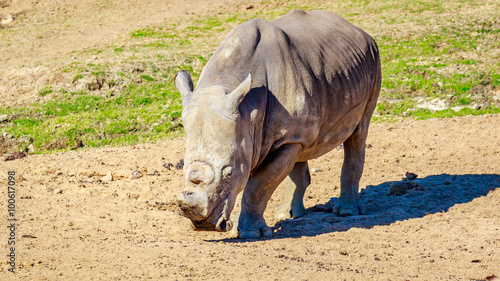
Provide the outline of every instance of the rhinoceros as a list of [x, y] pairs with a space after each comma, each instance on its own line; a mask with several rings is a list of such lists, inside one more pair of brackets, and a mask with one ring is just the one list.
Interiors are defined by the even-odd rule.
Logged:
[[[307, 161], [318, 157], [343, 144], [344, 150], [344, 161], [341, 174], [341, 192], [333, 210], [341, 216], [364, 214], [365, 210], [358, 194], [359, 182], [363, 171], [366, 141], [370, 119], [375, 108], [381, 85], [381, 70], [378, 47], [371, 36], [332, 12], [295, 10], [275, 20], [252, 19], [234, 28], [221, 43], [202, 71], [195, 89], [189, 72], [181, 70], [173, 80], [181, 95], [183, 108], [182, 117], [186, 135], [186, 149], [184, 161], [185, 188], [176, 199], [183, 215], [190, 219], [196, 228], [210, 230], [229, 231], [241, 238], [255, 238], [271, 236], [272, 231], [263, 218], [268, 201], [279, 184], [288, 177], [284, 202], [276, 210], [277, 217], [282, 219], [299, 217], [305, 214], [303, 199], [304, 193], [311, 180]], [[237, 218], [231, 221], [230, 217], [238, 194], [243, 191], [240, 210]]]

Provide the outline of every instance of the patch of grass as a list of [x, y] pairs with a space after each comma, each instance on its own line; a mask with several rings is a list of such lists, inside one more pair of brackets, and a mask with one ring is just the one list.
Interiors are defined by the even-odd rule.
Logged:
[[434, 118], [445, 118], [458, 117], [470, 115], [475, 115], [475, 116], [479, 115], [488, 114], [496, 114], [500, 113], [500, 107], [493, 106], [487, 109], [476, 109], [466, 108], [456, 111], [449, 109], [433, 112], [428, 109], [419, 109], [411, 112], [410, 116], [411, 116], [418, 120], [422, 120]]
[[47, 95], [52, 93], [53, 91], [52, 86], [46, 86], [44, 87], [38, 91], [38, 95], [43, 97]]
[[144, 75], [140, 75], [141, 78], [147, 81], [154, 81], [155, 79], [148, 75], [142, 74]]
[[85, 77], [81, 74], [78, 74], [73, 77], [73, 82], [75, 82]]
[[96, 147], [104, 145], [117, 145], [157, 140], [173, 134], [176, 135], [182, 128], [182, 124], [179, 119], [182, 109], [180, 102], [175, 101], [176, 93], [165, 85], [151, 83], [146, 85], [134, 85], [119, 96], [107, 99], [89, 95], [76, 95], [65, 100], [56, 100], [32, 106], [27, 110], [9, 109], [19, 114], [18, 118], [10, 123], [6, 128], [14, 137], [29, 135], [33, 136], [35, 148], [41, 152], [49, 150], [72, 149], [80, 139], [84, 145], [90, 147]]

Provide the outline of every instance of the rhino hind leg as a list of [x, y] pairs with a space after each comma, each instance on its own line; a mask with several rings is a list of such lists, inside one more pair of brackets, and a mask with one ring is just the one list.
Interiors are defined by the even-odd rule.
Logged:
[[290, 173], [286, 179], [286, 186], [285, 197], [283, 203], [276, 208], [275, 213], [275, 217], [280, 220], [300, 217], [304, 215], [306, 211], [303, 203], [303, 199], [305, 192], [311, 181], [311, 178], [307, 161], [305, 162], [297, 162]]
[[362, 203], [358, 194], [359, 186], [359, 182], [363, 172], [364, 161], [365, 157], [365, 147], [368, 130], [369, 120], [370, 115], [364, 117], [354, 132], [344, 143], [344, 160], [341, 175], [341, 187], [340, 196], [334, 206], [333, 211], [341, 216], [348, 216], [362, 214], [366, 214], [366, 208]]

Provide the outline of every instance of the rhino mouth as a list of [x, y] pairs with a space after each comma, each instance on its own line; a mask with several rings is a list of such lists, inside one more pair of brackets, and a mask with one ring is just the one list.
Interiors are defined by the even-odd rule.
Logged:
[[225, 198], [220, 202], [206, 218], [200, 219], [196, 219], [190, 216], [192, 224], [195, 230], [203, 230], [224, 232], [229, 231], [232, 229], [233, 224], [229, 217], [231, 212], [227, 213], [228, 207], [228, 198]]
[[223, 217], [221, 216], [220, 218], [215, 221], [215, 223], [212, 221], [207, 220], [207, 219], [199, 221], [191, 220], [194, 228], [196, 229], [194, 230], [216, 231], [223, 232], [230, 231], [232, 228], [233, 224], [231, 220]]

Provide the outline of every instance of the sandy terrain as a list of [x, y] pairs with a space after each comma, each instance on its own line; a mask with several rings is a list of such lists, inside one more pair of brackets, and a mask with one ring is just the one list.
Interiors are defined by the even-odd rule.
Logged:
[[24, 66], [34, 66], [38, 64], [56, 61], [68, 56], [74, 51], [96, 48], [113, 44], [118, 44], [129, 38], [131, 32], [149, 25], [160, 23], [168, 18], [210, 14], [237, 9], [240, 5], [232, 5], [234, 0], [203, 1], [199, 0], [150, 0], [144, 1], [122, 0], [105, 1], [91, 0], [70, 1], [52, 0], [47, 1], [31, 0], [0, 0], [0, 20], [6, 24], [0, 24], [0, 28], [9, 29], [2, 36], [0, 43], [0, 54], [10, 54], [0, 56], [0, 69], [13, 68]]
[[[339, 193], [339, 180], [343, 151], [339, 149], [311, 162], [312, 184], [305, 195], [306, 216], [294, 220], [276, 221], [272, 213], [283, 197], [283, 188], [278, 189], [269, 204], [266, 219], [275, 232], [272, 239], [246, 241], [229, 239], [226, 233], [192, 231], [189, 220], [178, 215], [174, 199], [183, 186], [182, 172], [174, 167], [183, 157], [185, 140], [179, 139], [133, 146], [86, 149], [48, 155], [31, 155], [15, 161], [0, 161], [0, 226], [4, 229], [0, 233], [0, 280], [161, 280], [480, 280], [500, 273], [500, 115], [448, 119], [373, 124], [369, 136], [365, 171], [362, 181], [362, 199], [367, 205], [367, 215], [342, 218], [331, 213], [331, 207]], [[233, 5], [231, 0], [147, 1], [118, 0], [114, 1], [55, 1], [0, 0], [2, 28], [9, 28], [0, 41], [0, 69], [10, 73], [26, 64], [33, 72], [37, 64], [50, 62], [69, 55], [71, 51], [121, 43], [132, 30], [160, 22], [166, 18], [219, 12], [223, 9], [245, 9], [245, 4]], [[7, 256], [9, 252], [7, 227], [8, 171], [16, 172], [16, 274], [8, 272]], [[402, 180], [407, 172], [417, 173], [417, 180]], [[142, 177], [132, 178], [133, 171], [141, 172]], [[14, 16], [10, 23], [6, 14]]]
[[[172, 167], [168, 171], [168, 163], [177, 164], [183, 156], [184, 143], [182, 139], [132, 146], [82, 150], [50, 155], [31, 155], [19, 160], [1, 162], [0, 176], [3, 187], [7, 184], [7, 171], [12, 170], [17, 173], [17, 217], [19, 221], [17, 254], [20, 267], [15, 275], [8, 272], [6, 262], [1, 262], [0, 279], [15, 276], [23, 280], [47, 280], [77, 278], [84, 280], [165, 279], [302, 280], [376, 279], [391, 280], [482, 280], [491, 275], [500, 273], [500, 214], [497, 209], [500, 199], [500, 115], [439, 120], [407, 121], [391, 124], [374, 124], [371, 129], [364, 176], [362, 198], [368, 208], [368, 215], [344, 218], [331, 214], [331, 206], [339, 192], [339, 178], [343, 151], [336, 150], [310, 163], [310, 167], [316, 169], [304, 203], [309, 211], [304, 218], [276, 222], [272, 212], [283, 196], [283, 188], [278, 189], [269, 205], [265, 218], [275, 231], [272, 239], [257, 241], [230, 240], [225, 233], [192, 231], [188, 220], [179, 215], [174, 203], [176, 194], [182, 189], [182, 172]], [[2, 188], [2, 222], [6, 221], [7, 192]], [[390, 189], [399, 187], [408, 192], [402, 195], [387, 195]], [[417, 173], [419, 177], [411, 182], [402, 180], [407, 172]], [[7, 237], [3, 230], [0, 239], [5, 254]], [[142, 178], [131, 179], [134, 170], [142, 171]], [[114, 180], [102, 179], [110, 170]]]

